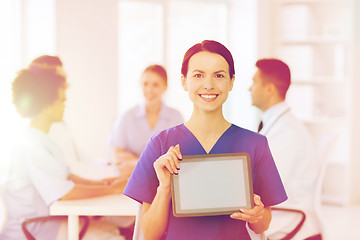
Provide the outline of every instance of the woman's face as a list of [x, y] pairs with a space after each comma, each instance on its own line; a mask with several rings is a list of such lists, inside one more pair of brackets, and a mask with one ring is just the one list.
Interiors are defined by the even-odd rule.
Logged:
[[151, 105], [152, 104], [161, 102], [162, 94], [166, 91], [167, 87], [167, 86], [164, 79], [158, 74], [150, 71], [147, 71], [143, 73], [141, 80], [144, 98], [147, 105]]
[[50, 120], [53, 122], [59, 122], [63, 121], [63, 116], [65, 108], [66, 94], [66, 92], [67, 86], [60, 88], [59, 91], [58, 97], [55, 101], [49, 108], [48, 117], [52, 119]]
[[204, 51], [196, 54], [191, 57], [188, 64], [188, 71], [186, 76], [182, 76], [182, 83], [184, 90], [188, 92], [190, 98], [196, 108], [206, 111], [213, 111], [221, 109], [228, 96], [229, 91], [231, 91], [233, 86], [234, 78], [230, 79], [229, 66], [226, 60], [219, 54]]

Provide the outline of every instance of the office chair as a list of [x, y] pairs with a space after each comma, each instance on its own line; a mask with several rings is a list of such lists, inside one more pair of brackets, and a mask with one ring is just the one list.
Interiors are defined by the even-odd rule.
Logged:
[[302, 211], [298, 209], [294, 209], [275, 207], [273, 207], [271, 208], [272, 212], [275, 211], [287, 213], [294, 214], [299, 216], [299, 220], [291, 230], [289, 230], [282, 232], [277, 232], [271, 236], [269, 236], [265, 239], [272, 240], [288, 240], [292, 239], [299, 230], [300, 230], [304, 223], [306, 219], [306, 214]]
[[[42, 217], [37, 217], [28, 219], [23, 222], [21, 228], [22, 226], [22, 230], [27, 239], [28, 240], [36, 240], [36, 239], [30, 232], [28, 228], [28, 225], [32, 223], [38, 222], [51, 221], [56, 221], [67, 220], [68, 217], [66, 216], [40, 216]], [[83, 220], [84, 222], [79, 234], [79, 239], [81, 240], [84, 236], [88, 228], [90, 220], [89, 217], [85, 216], [80, 216], [80, 220]]]

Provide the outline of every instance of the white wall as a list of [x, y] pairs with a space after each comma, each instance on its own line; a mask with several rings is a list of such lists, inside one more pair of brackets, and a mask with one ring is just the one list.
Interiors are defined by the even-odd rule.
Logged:
[[232, 2], [228, 20], [229, 24], [229, 47], [233, 55], [235, 66], [235, 81], [233, 89], [230, 93], [224, 108], [224, 113], [227, 119], [231, 122], [242, 127], [253, 130], [256, 130], [259, 122], [259, 113], [256, 107], [251, 106], [251, 96], [248, 90], [252, 83], [252, 78], [256, 69], [255, 65], [257, 54], [257, 40], [256, 42], [258, 32], [257, 29], [257, 6], [256, 1], [237, 0]]
[[352, 66], [353, 70], [353, 75], [351, 91], [352, 91], [351, 107], [352, 111], [352, 119], [350, 128], [352, 132], [351, 145], [350, 150], [351, 148], [350, 182], [351, 183], [350, 190], [350, 201], [352, 204], [356, 204], [360, 205], [360, 189], [359, 191], [360, 175], [359, 173], [360, 169], [360, 150], [359, 146], [360, 140], [360, 107], [359, 109], [360, 97], [359, 93], [360, 87], [360, 72], [359, 68], [360, 64], [360, 47], [358, 43], [360, 42], [360, 1], [354, 1], [353, 21], [354, 39], [353, 38], [354, 46], [353, 53], [354, 53]]
[[95, 157], [102, 157], [106, 156], [107, 148], [107, 140], [109, 131], [116, 113], [118, 75], [117, 74], [118, 65], [117, 36], [117, 0], [108, 0], [104, 1], [100, 0], [57, 0], [56, 7], [56, 18], [57, 52], [63, 61], [64, 66], [70, 86], [68, 90], [66, 111], [64, 117], [73, 131], [77, 141], [84, 150]]

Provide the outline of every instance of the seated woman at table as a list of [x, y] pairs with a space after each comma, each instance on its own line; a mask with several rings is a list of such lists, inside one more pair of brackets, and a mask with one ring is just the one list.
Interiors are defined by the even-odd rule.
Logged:
[[[99, 181], [88, 180], [69, 173], [61, 150], [48, 135], [49, 129], [54, 122], [62, 121], [66, 98], [65, 93], [68, 85], [65, 76], [59, 73], [53, 68], [32, 67], [20, 71], [12, 85], [13, 99], [16, 109], [21, 116], [30, 120], [30, 126], [25, 129], [15, 145], [12, 157], [9, 179], [6, 184], [3, 196], [4, 202], [7, 209], [7, 218], [0, 239], [13, 240], [26, 240], [25, 236], [22, 232], [21, 225], [25, 219], [49, 215], [49, 204], [59, 199], [75, 199], [86, 198], [115, 193], [121, 193], [126, 182], [120, 179], [110, 179]], [[56, 239], [59, 224], [54, 222], [47, 222], [43, 224], [37, 223], [32, 225], [30, 231], [38, 239]], [[123, 239], [119, 234], [115, 226], [113, 233], [119, 237], [110, 239]], [[100, 239], [109, 239], [101, 237]]]
[[[61, 149], [64, 154], [66, 162], [70, 170], [70, 172], [87, 179], [99, 180], [105, 178], [115, 177], [119, 176], [119, 172], [116, 166], [108, 165], [105, 159], [92, 157], [78, 142], [70, 125], [65, 121], [52, 123], [48, 134], [52, 139]], [[30, 63], [29, 68], [33, 67], [50, 68], [55, 68], [58, 73], [66, 75], [62, 60], [58, 56], [42, 55], [35, 59]]]
[[[225, 119], [222, 111], [223, 105], [232, 89], [235, 77], [234, 62], [231, 54], [227, 48], [218, 42], [206, 40], [193, 46], [185, 54], [181, 70], [182, 75], [181, 80], [183, 89], [188, 92], [190, 99], [193, 103], [193, 111], [190, 119], [183, 124], [163, 131], [152, 138], [144, 150], [124, 191], [125, 194], [143, 204], [140, 220], [140, 225], [145, 239], [185, 239], [189, 240], [205, 239], [209, 240], [216, 239], [245, 239], [250, 240], [246, 226], [246, 222], [255, 233], [262, 233], [268, 228], [271, 218], [270, 207], [285, 201], [287, 197], [267, 143], [266, 137], [231, 124]], [[171, 192], [170, 175], [181, 173], [179, 162], [183, 155], [216, 154], [221, 153], [235, 153], [237, 152], [246, 152], [250, 155], [252, 172], [254, 195], [254, 207], [250, 209], [242, 209], [230, 215], [193, 217], [174, 217], [171, 205]]]
[[155, 134], [163, 130], [183, 123], [183, 117], [178, 111], [165, 105], [162, 100], [163, 95], [167, 89], [167, 74], [165, 68], [160, 65], [149, 65], [143, 72], [141, 78], [141, 85], [145, 102], [134, 107], [124, 113], [117, 118], [110, 136], [110, 145], [114, 154], [114, 161], [118, 167], [121, 175], [124, 176], [130, 177], [140, 155], [149, 139]]

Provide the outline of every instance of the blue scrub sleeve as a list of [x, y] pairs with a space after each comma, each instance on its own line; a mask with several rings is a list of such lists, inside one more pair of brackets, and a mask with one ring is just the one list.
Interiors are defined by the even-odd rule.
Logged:
[[141, 203], [145, 202], [151, 204], [156, 194], [159, 183], [157, 177], [156, 173], [154, 169], [153, 164], [162, 154], [160, 143], [158, 139], [152, 138], [146, 146], [143, 152], [140, 157], [138, 162], [123, 192], [123, 194], [128, 196]]
[[254, 193], [260, 196], [262, 201], [265, 206], [271, 206], [276, 205], [286, 200], [287, 196], [282, 182], [271, 153], [268, 145], [267, 138], [262, 138], [265, 139], [264, 144], [259, 144], [255, 152], [255, 158], [257, 158], [255, 169], [255, 179], [253, 185], [254, 189]]

